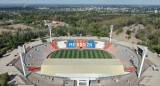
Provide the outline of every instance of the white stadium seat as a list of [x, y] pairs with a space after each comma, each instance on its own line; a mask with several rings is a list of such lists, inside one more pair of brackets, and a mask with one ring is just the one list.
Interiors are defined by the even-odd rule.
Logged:
[[66, 46], [65, 42], [68, 42], [66, 41], [59, 41], [58, 40], [57, 45], [60, 49], [62, 48], [66, 48]]
[[96, 44], [95, 45], [96, 48], [104, 48], [105, 44], [105, 42], [99, 41], [95, 41]]

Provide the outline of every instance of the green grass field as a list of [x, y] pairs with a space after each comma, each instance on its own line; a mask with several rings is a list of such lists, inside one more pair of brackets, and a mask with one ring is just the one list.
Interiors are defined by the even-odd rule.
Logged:
[[80, 59], [111, 59], [112, 57], [109, 53], [102, 50], [80, 50], [76, 49], [70, 50], [71, 49], [67, 50], [58, 50], [52, 53], [50, 57], [51, 58], [65, 58], [63, 59], [67, 58]]

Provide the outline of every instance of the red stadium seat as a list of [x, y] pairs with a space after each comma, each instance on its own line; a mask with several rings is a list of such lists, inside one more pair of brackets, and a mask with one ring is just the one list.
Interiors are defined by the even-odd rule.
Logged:
[[39, 67], [26, 67], [33, 72], [40, 71], [42, 69]]
[[137, 68], [133, 67], [127, 67], [129, 68], [125, 68], [123, 69], [128, 72], [132, 72]]
[[57, 51], [58, 47], [54, 44], [56, 43], [50, 43], [54, 49], [55, 48]]
[[111, 43], [107, 43], [107, 44], [104, 48], [104, 49], [108, 49], [110, 47]]

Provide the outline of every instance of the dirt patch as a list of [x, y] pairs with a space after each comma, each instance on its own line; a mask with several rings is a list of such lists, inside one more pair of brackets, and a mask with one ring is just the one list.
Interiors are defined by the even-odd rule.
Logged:
[[9, 25], [9, 27], [13, 27], [15, 29], [21, 28], [23, 30], [28, 28], [33, 29], [35, 28], [33, 27], [21, 24], [12, 24], [14, 25]]
[[12, 31], [10, 32], [15, 32], [17, 30], [13, 30], [5, 29], [2, 27], [0, 27], [0, 34], [4, 33], [2, 32], [7, 32]]
[[[141, 40], [137, 39], [135, 36], [139, 30], [140, 29], [144, 29], [145, 27], [143, 25], [139, 24], [136, 26], [137, 25], [132, 25], [128, 27], [126, 26], [127, 27], [123, 27], [123, 32], [117, 35], [115, 30], [115, 32], [113, 32], [113, 39], [116, 39], [125, 41], [135, 43], [141, 42]], [[128, 38], [129, 36], [130, 35], [126, 34], [127, 30], [130, 30], [131, 32], [131, 38], [130, 39]]]
[[33, 27], [21, 24], [14, 24], [12, 25], [4, 26], [0, 26], [0, 34], [4, 33], [2, 32], [7, 32], [11, 31], [12, 32], [16, 32], [20, 27], [22, 31], [23, 30], [24, 30], [28, 28], [32, 29], [36, 29]]

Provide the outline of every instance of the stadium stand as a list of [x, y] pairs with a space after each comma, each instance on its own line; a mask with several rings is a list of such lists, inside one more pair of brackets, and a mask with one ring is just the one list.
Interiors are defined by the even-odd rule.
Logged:
[[[127, 60], [124, 58], [128, 58], [126, 56], [123, 58], [122, 59], [120, 55], [122, 55], [118, 53], [123, 53], [118, 49], [120, 48], [117, 48], [113, 43], [107, 50], [107, 52], [109, 52], [117, 59], [118, 59], [123, 63], [124, 67], [129, 67], [133, 65]], [[123, 54], [123, 56], [124, 56], [124, 55]]]
[[41, 70], [41, 68], [39, 67], [26, 67], [33, 72], [36, 72]]
[[118, 57], [118, 50], [113, 43], [111, 46], [110, 44], [110, 46], [106, 51], [110, 53], [115, 57]]
[[51, 53], [57, 49], [54, 49], [51, 44], [47, 44], [45, 45], [46, 47], [44, 49], [45, 53], [44, 51], [44, 57], [46, 57]]
[[25, 63], [27, 63], [26, 66], [29, 67], [41, 67], [42, 63], [43, 63], [44, 59], [46, 59], [48, 55], [54, 51], [56, 50], [51, 46], [53, 45], [50, 44], [45, 44], [41, 45], [34, 47], [29, 51], [28, 52], [26, 55], [25, 59]]
[[105, 44], [105, 42], [99, 41], [95, 41], [96, 45], [95, 48], [99, 48], [103, 49]]
[[[62, 40], [64, 41], [59, 41], [51, 43], [42, 44], [34, 47], [30, 49], [27, 53], [25, 57], [25, 61], [24, 59], [27, 68], [33, 72], [35, 72], [40, 71], [42, 64], [44, 61], [50, 54], [58, 49], [62, 49], [67, 48], [67, 43], [66, 45], [67, 40]], [[106, 42], [105, 41], [101, 41], [97, 40], [99, 41], [94, 41], [95, 43], [95, 48], [98, 49], [103, 49], [111, 54], [114, 58], [119, 59], [122, 63], [124, 67], [124, 70], [127, 72], [133, 72], [136, 68], [138, 65], [138, 59], [136, 53], [129, 48], [127, 47], [115, 44]], [[64, 55], [66, 55], [65, 53]]]
[[[138, 63], [138, 58], [135, 52], [130, 49], [127, 47], [119, 45], [116, 46], [118, 50], [119, 51], [118, 56], [120, 60], [122, 59], [131, 63], [130, 65], [126, 65], [126, 68], [128, 66], [129, 67], [133, 66], [133, 65], [137, 67], [139, 62]], [[123, 63], [125, 63], [124, 61]]]
[[108, 49], [111, 45], [111, 43], [107, 43], [107, 44], [104, 48], [104, 49]]
[[58, 48], [56, 44], [54, 43], [50, 43], [54, 49], [55, 47], [56, 51]]
[[135, 67], [127, 67], [129, 68], [125, 68], [123, 69], [128, 72], [132, 72], [137, 68]]
[[66, 46], [65, 42], [68, 42], [66, 41], [59, 41], [58, 40], [57, 45], [60, 49], [65, 48], [66, 48]]

